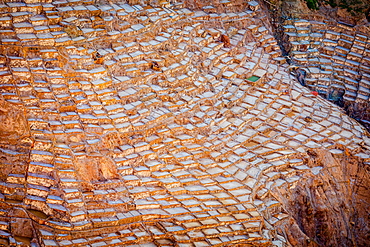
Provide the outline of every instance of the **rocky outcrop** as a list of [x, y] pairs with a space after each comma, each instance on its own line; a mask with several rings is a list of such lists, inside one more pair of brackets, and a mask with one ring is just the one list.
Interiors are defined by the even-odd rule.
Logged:
[[[30, 136], [28, 122], [25, 115], [25, 109], [21, 106], [4, 100], [4, 98], [0, 95], [0, 182], [3, 184], [0, 187], [0, 192], [8, 195], [8, 199], [22, 200], [26, 194], [26, 178], [28, 169], [27, 167], [27, 163], [33, 143], [33, 140]], [[11, 183], [12, 185], [8, 187], [3, 185], [6, 183]]]
[[88, 185], [94, 182], [103, 181], [114, 179], [118, 178], [117, 168], [114, 164], [114, 161], [106, 157], [103, 157], [99, 155], [93, 155], [85, 156], [78, 158], [76, 164], [75, 163], [76, 171], [77, 175], [81, 182]]
[[368, 165], [364, 164], [362, 157], [352, 156], [344, 147], [344, 150], [338, 150], [334, 154], [325, 150], [321, 149], [310, 150], [305, 163], [309, 166], [321, 166], [323, 167], [319, 173], [304, 177], [293, 186], [289, 188], [281, 188], [273, 192], [282, 203], [285, 210], [290, 216], [286, 222], [279, 225], [279, 231], [286, 234], [291, 245], [294, 246], [367, 246], [370, 237], [369, 232], [368, 215], [370, 211], [370, 174]]
[[0, 142], [7, 143], [15, 143], [19, 140], [29, 135], [29, 131], [28, 124], [26, 120], [25, 111], [23, 107], [5, 101], [2, 95], [0, 95]]

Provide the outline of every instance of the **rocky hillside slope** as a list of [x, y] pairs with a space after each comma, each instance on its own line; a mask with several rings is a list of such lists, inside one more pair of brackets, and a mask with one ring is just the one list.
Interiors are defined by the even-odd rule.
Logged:
[[0, 95], [0, 245], [5, 246], [344, 246], [366, 246], [368, 239], [370, 140], [369, 132], [336, 105], [301, 85], [292, 74], [273, 33], [268, 14], [260, 3], [253, 1], [107, 1], [78, 0], [38, 1], [25, 0], [0, 4]]
[[[366, 17], [370, 1], [308, 1], [293, 0], [289, 1], [265, 1], [266, 6], [273, 19], [274, 34], [288, 58], [294, 73], [299, 79], [300, 83], [316, 91], [323, 97], [344, 108], [349, 115], [370, 129], [370, 100], [370, 50], [368, 38], [370, 34], [370, 24]], [[308, 8], [308, 2], [317, 2], [317, 10]]]

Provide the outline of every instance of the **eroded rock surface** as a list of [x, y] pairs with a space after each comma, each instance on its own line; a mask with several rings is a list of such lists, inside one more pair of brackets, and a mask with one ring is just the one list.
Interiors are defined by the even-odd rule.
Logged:
[[0, 137], [3, 141], [7, 140], [9, 142], [13, 141], [17, 141], [25, 136], [29, 135], [28, 125], [25, 116], [25, 112], [24, 108], [5, 101], [1, 95], [0, 100], [0, 133], [1, 133]]
[[369, 226], [367, 222], [367, 217], [369, 210], [369, 172], [367, 166], [360, 157], [354, 157], [349, 154], [347, 148], [343, 150], [338, 149], [331, 152], [322, 149], [309, 151], [309, 156], [306, 160], [308, 166], [314, 166], [319, 165], [323, 167], [317, 174], [313, 174], [302, 179], [294, 186], [290, 188], [279, 188], [275, 194], [283, 203], [285, 209], [292, 218], [287, 223], [283, 224], [279, 227], [282, 231], [289, 232], [294, 245], [299, 246], [366, 246], [369, 240]]

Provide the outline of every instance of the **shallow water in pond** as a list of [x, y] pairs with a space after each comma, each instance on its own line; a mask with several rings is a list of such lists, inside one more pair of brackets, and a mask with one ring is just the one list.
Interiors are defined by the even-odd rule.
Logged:
[[246, 79], [250, 81], [252, 82], [255, 82], [261, 78], [257, 76], [252, 76]]
[[16, 236], [14, 237], [17, 242], [20, 242], [28, 246], [30, 246], [31, 242], [32, 239], [30, 238], [18, 236]]
[[45, 219], [49, 217], [44, 213], [40, 211], [29, 209], [28, 211], [34, 215], [41, 218], [41, 219]]

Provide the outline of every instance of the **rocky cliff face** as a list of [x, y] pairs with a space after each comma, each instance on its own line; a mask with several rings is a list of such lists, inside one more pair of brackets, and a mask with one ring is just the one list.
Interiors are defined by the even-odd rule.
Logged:
[[370, 177], [368, 165], [364, 163], [362, 158], [353, 156], [344, 148], [342, 150], [338, 149], [334, 154], [321, 149], [310, 150], [305, 163], [309, 166], [319, 166], [323, 167], [319, 173], [306, 176], [295, 185], [289, 188], [282, 188], [273, 192], [282, 203], [284, 208], [290, 216], [288, 221], [280, 225], [277, 229], [287, 235], [292, 246], [367, 246], [370, 237], [369, 232], [368, 216], [370, 209], [369, 189]]
[[21, 106], [6, 102], [2, 96], [0, 96], [0, 172], [0, 180], [3, 184], [16, 181], [21, 182], [21, 187], [13, 186], [7, 188], [7, 187], [2, 186], [0, 190], [9, 195], [9, 199], [22, 200], [26, 194], [25, 181], [27, 174], [27, 161], [29, 160], [30, 152], [33, 142], [30, 136], [28, 123], [25, 117], [25, 109]]
[[[27, 187], [28, 164], [32, 147], [34, 143], [33, 139], [30, 135], [28, 122], [25, 115], [25, 111], [24, 106], [5, 101], [1, 94], [0, 99], [0, 196], [0, 207], [2, 212], [6, 211], [8, 215], [5, 219], [8, 223], [5, 229], [10, 229], [13, 235], [24, 240], [28, 247], [33, 239], [37, 243], [35, 232], [32, 221], [24, 208], [20, 208], [9, 206], [14, 203], [16, 204], [23, 201], [27, 195]], [[8, 246], [9, 242], [5, 238], [0, 238], [0, 246]], [[3, 219], [4, 215], [2, 214]]]
[[0, 99], [0, 131], [1, 135], [0, 137], [2, 142], [11, 143], [17, 143], [18, 140], [23, 138], [29, 136], [29, 131], [28, 124], [25, 117], [25, 109], [21, 106], [10, 103], [4, 100], [1, 94]]

